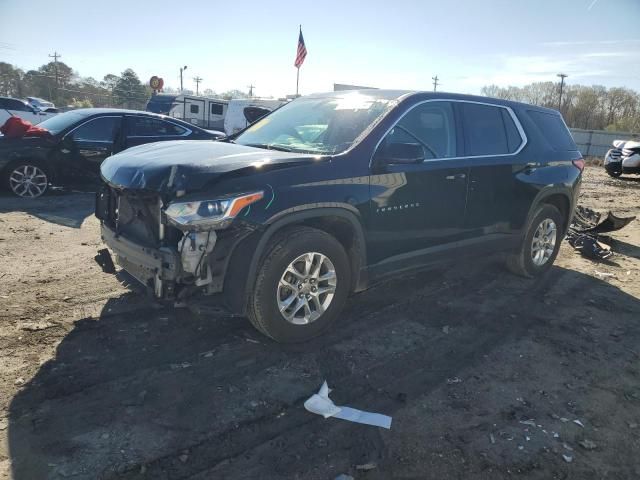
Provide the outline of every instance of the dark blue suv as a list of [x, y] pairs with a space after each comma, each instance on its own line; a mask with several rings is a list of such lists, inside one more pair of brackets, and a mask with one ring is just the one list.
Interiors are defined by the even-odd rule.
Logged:
[[553, 264], [575, 208], [584, 162], [559, 112], [510, 101], [454, 94], [375, 90], [363, 90], [312, 95], [294, 100], [235, 135], [218, 142], [170, 142], [133, 148], [105, 160], [101, 172], [107, 186], [98, 195], [96, 214], [102, 221], [102, 236], [122, 266], [162, 299], [193, 301], [208, 295], [221, 294], [230, 309], [249, 318], [259, 330], [279, 341], [301, 341], [319, 334], [335, 322], [349, 294], [363, 289], [380, 278], [439, 262], [459, 259], [470, 254], [505, 252], [510, 270], [530, 278], [545, 273]]

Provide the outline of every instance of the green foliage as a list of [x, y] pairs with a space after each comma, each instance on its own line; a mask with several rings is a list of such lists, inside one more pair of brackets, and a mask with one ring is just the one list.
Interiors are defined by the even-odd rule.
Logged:
[[116, 105], [128, 108], [139, 109], [144, 109], [150, 95], [140, 81], [135, 72], [131, 69], [126, 69], [121, 75], [113, 87], [113, 97]]

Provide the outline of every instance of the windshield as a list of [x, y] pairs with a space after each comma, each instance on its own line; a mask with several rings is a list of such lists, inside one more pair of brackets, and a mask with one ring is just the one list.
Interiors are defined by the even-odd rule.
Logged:
[[235, 139], [235, 143], [248, 146], [296, 152], [327, 154], [336, 154], [347, 150], [368, 127], [388, 110], [391, 101], [356, 92], [346, 92], [332, 97], [313, 98], [315, 97], [300, 98], [284, 106], [256, 123]]
[[56, 115], [38, 124], [38, 126], [46, 129], [53, 134], [56, 134], [84, 118], [85, 118], [85, 115], [76, 112], [70, 111], [72, 112], [67, 112]]

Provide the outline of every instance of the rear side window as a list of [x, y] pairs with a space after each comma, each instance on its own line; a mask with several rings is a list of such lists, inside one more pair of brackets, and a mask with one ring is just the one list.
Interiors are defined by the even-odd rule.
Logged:
[[190, 107], [190, 112], [195, 114], [199, 113], [199, 106], [194, 104], [191, 104]]
[[223, 104], [215, 103], [211, 103], [210, 106], [210, 113], [213, 115], [223, 115]]
[[129, 136], [145, 137], [166, 136], [177, 136], [182, 135], [187, 131], [184, 128], [169, 122], [150, 117], [128, 117], [129, 127]]
[[509, 153], [515, 152], [520, 146], [523, 140], [514, 122], [512, 117], [506, 109], [500, 109], [502, 113], [502, 116], [507, 136], [507, 141]]
[[513, 120], [506, 109], [500, 107], [480, 104], [463, 103], [464, 132], [466, 152], [467, 156], [479, 156], [509, 154], [515, 152], [520, 145], [522, 141]]
[[575, 143], [561, 118], [558, 114], [529, 110], [528, 113], [530, 117], [536, 125], [543, 136], [553, 149], [562, 151], [573, 150], [577, 150]]

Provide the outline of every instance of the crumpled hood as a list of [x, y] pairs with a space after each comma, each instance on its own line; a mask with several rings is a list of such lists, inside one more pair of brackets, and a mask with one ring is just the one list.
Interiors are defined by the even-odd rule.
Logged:
[[310, 163], [319, 157], [313, 155], [284, 152], [244, 146], [224, 142], [183, 140], [152, 143], [131, 148], [108, 158], [102, 163], [101, 174], [104, 181], [116, 188], [139, 189], [151, 190], [169, 194], [181, 190], [188, 193], [198, 190], [225, 174], [245, 169], [248, 174], [257, 169], [263, 170], [289, 164]]

